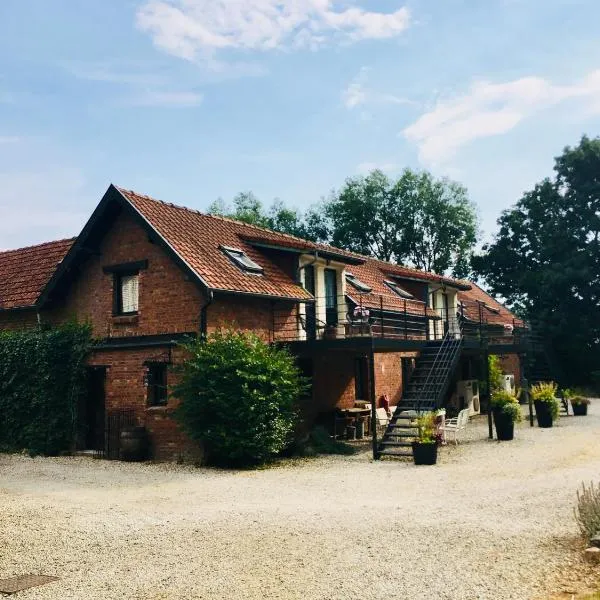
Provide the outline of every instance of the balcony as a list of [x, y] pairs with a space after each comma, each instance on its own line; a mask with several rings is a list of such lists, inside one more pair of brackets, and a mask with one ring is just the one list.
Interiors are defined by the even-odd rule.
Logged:
[[448, 332], [464, 339], [466, 344], [472, 347], [491, 346], [502, 346], [511, 347], [520, 345], [526, 328], [523, 322], [506, 318], [479, 302], [464, 301], [444, 309], [427, 307], [424, 302], [387, 295], [375, 295], [371, 293], [341, 296], [333, 303], [331, 297], [325, 298], [316, 297], [315, 302], [290, 305], [273, 309], [273, 341], [281, 343], [314, 343], [369, 339], [391, 341], [395, 347], [417, 348], [428, 341], [442, 339]]

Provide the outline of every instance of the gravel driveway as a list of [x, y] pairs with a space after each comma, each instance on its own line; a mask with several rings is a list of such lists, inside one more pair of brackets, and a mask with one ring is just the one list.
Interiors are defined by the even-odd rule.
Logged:
[[600, 480], [600, 401], [587, 417], [562, 418], [558, 427], [549, 430], [531, 429], [525, 421], [518, 429], [514, 442], [487, 442], [487, 427], [483, 418], [471, 423], [467, 442], [456, 448], [443, 448], [438, 466], [417, 468], [410, 463], [391, 460], [371, 461], [367, 452], [350, 457], [318, 458], [252, 472], [229, 472], [170, 465], [139, 465], [80, 458], [34, 459], [0, 454], [0, 578], [25, 573], [59, 575], [60, 581], [17, 594], [18, 599], [287, 599], [519, 599], [544, 597], [545, 592], [564, 592], [595, 581], [593, 571], [581, 562], [577, 533], [572, 514], [575, 491], [581, 481]]

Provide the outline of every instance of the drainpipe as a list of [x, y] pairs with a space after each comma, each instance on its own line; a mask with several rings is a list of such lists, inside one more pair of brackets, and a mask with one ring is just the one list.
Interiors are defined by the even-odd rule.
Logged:
[[41, 315], [39, 311], [39, 310], [36, 309], [36, 315], [38, 328], [41, 328], [42, 324]]
[[200, 333], [201, 339], [205, 339], [207, 335], [207, 310], [209, 306], [213, 303], [214, 299], [214, 295], [213, 291], [209, 289], [208, 292], [208, 299], [206, 303], [202, 306], [200, 316]]

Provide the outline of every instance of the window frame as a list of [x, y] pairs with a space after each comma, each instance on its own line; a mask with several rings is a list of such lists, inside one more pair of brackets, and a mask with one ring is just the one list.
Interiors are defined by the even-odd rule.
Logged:
[[[140, 272], [138, 270], [133, 272], [124, 271], [114, 272], [113, 277], [113, 316], [133, 316], [139, 314], [139, 297], [140, 295], [139, 290], [140, 280], [139, 276]], [[123, 311], [123, 301], [122, 286], [124, 277], [134, 277], [134, 276], [138, 278], [138, 286], [137, 309], [133, 311]]]
[[414, 300], [415, 296], [406, 290], [396, 282], [388, 280], [383, 280], [386, 286], [400, 297], [406, 300]]
[[346, 278], [346, 282], [352, 285], [359, 293], [363, 293], [367, 294], [372, 292], [372, 288], [357, 277], [352, 273], [346, 272], [345, 276]]
[[[338, 326], [339, 322], [338, 282], [337, 281], [337, 269], [325, 268], [323, 278], [324, 278], [325, 306], [325, 320], [327, 326]], [[328, 280], [333, 284], [328, 290]], [[329, 292], [333, 290], [333, 294]]]
[[[146, 403], [148, 408], [157, 407], [165, 407], [168, 403], [168, 363], [164, 362], [146, 362], [147, 376], [147, 384]], [[156, 369], [160, 369], [161, 377], [157, 378], [153, 372]], [[157, 400], [157, 390], [160, 390], [160, 396]], [[160, 379], [159, 383], [156, 382]]]
[[264, 274], [264, 268], [253, 260], [246, 252], [240, 249], [226, 246], [220, 246], [221, 251], [241, 270], [245, 273], [249, 274], [260, 275]]

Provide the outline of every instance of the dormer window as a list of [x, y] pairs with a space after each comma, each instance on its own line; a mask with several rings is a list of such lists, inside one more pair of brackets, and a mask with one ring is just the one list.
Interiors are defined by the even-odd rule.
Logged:
[[346, 275], [346, 281], [352, 285], [356, 289], [360, 292], [367, 293], [371, 292], [372, 288], [357, 278], [354, 274], [347, 272]]
[[244, 251], [236, 248], [221, 246], [221, 249], [242, 271], [253, 274], [263, 274], [263, 268], [249, 257]]
[[385, 279], [385, 284], [393, 291], [402, 298], [407, 299], [414, 299], [414, 296], [396, 283]]

